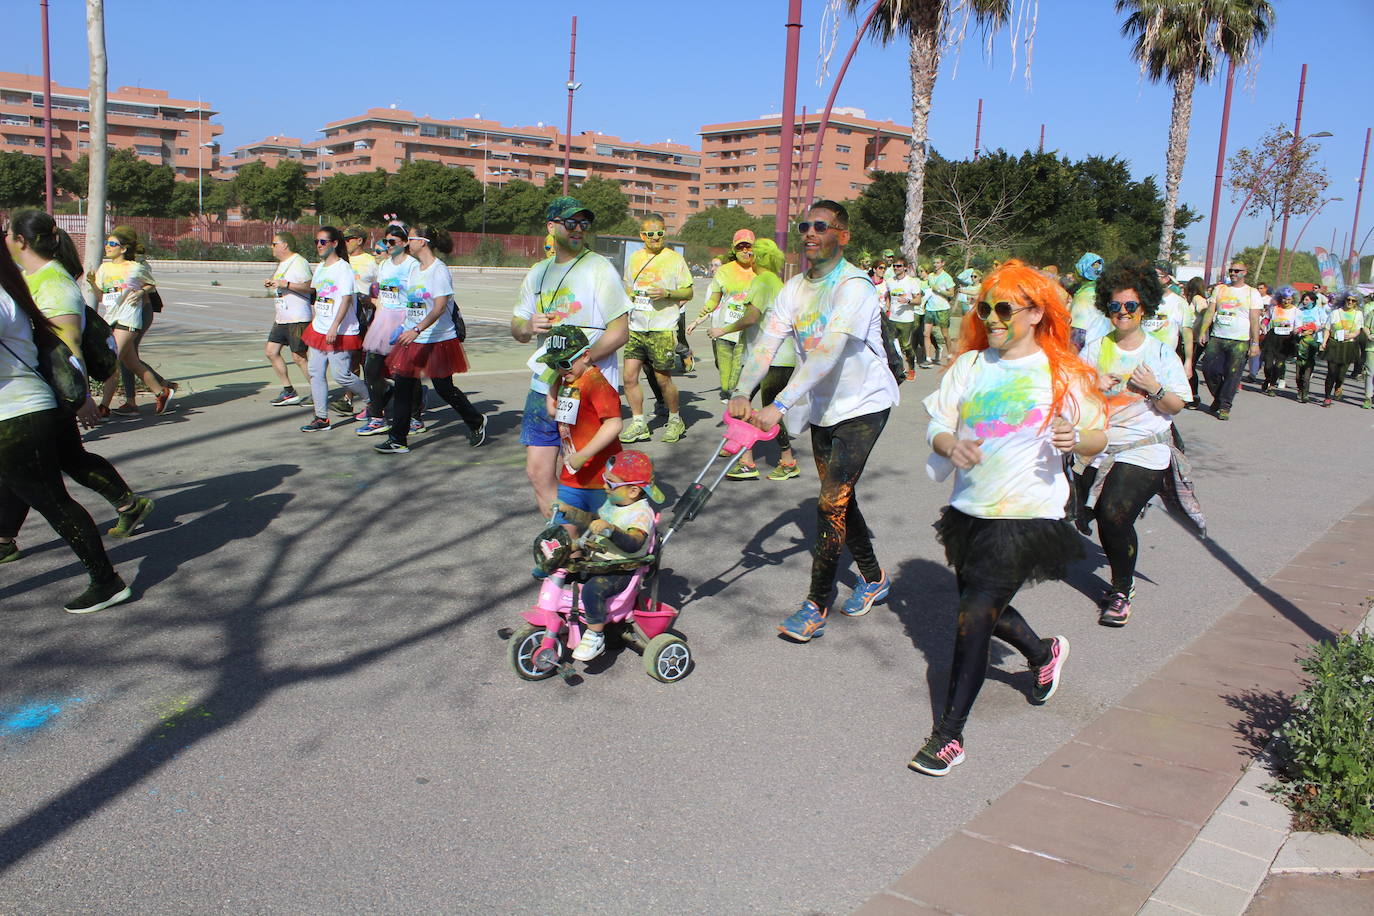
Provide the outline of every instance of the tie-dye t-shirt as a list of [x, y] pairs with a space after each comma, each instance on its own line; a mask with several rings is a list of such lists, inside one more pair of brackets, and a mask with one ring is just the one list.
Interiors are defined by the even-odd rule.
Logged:
[[1096, 282], [1090, 281], [1081, 284], [1073, 296], [1070, 306], [1071, 312], [1071, 327], [1084, 332], [1084, 345], [1090, 343], [1104, 336], [1112, 330], [1111, 321], [1096, 307]]
[[676, 250], [666, 247], [655, 255], [642, 248], [632, 253], [627, 262], [625, 273], [625, 286], [631, 298], [630, 329], [636, 331], [676, 330], [680, 307], [680, 300], [660, 300], [656, 302], [640, 291], [656, 287], [671, 291], [692, 287], [693, 278], [685, 259]]
[[1142, 330], [1159, 340], [1171, 351], [1177, 350], [1182, 328], [1190, 325], [1188, 317], [1188, 306], [1186, 300], [1172, 291], [1166, 291], [1153, 316], [1142, 319]]
[[[1015, 359], [1004, 359], [998, 351], [990, 349], [961, 353], [941, 379], [940, 387], [922, 402], [930, 418], [927, 429], [927, 443], [944, 431], [964, 440], [981, 439], [982, 462], [967, 471], [955, 468], [955, 480], [950, 505], [968, 515], [981, 518], [1033, 518], [1062, 519], [1070, 488], [1063, 469], [1063, 454], [1053, 447], [1049, 413], [1053, 398], [1048, 357], [1042, 352]], [[1087, 391], [1071, 391], [1064, 401], [1064, 416], [1080, 430], [1102, 430], [1106, 424], [1100, 401]]]
[[927, 285], [932, 291], [946, 302], [946, 309], [950, 298], [956, 293], [956, 283], [946, 270], [930, 273], [927, 278]]
[[[719, 300], [712, 315], [711, 328], [719, 328], [734, 324], [745, 312], [747, 293], [756, 276], [753, 268], [746, 268], [732, 261], [723, 265], [714, 275], [708, 288], [707, 301]], [[739, 331], [723, 335], [720, 339], [732, 342], [739, 342]]]
[[[550, 257], [531, 268], [521, 286], [513, 313], [516, 318], [531, 320], [536, 312], [549, 316], [555, 325], [566, 323], [582, 327], [593, 345], [611, 322], [630, 311], [631, 304], [621, 279], [610, 262], [603, 256], [591, 251], [585, 251], [574, 259], [561, 263]], [[540, 336], [536, 352], [528, 363], [534, 374], [531, 380], [531, 389], [545, 395], [554, 377], [554, 371], [536, 360], [545, 350], [547, 334]], [[596, 363], [609, 384], [618, 389], [620, 384], [619, 353], [614, 351]]]
[[[757, 309], [761, 315], [759, 322], [745, 331], [743, 339], [745, 347], [753, 347], [758, 341], [767, 325], [769, 312], [776, 302], [778, 294], [782, 287], [782, 280], [772, 271], [763, 270], [759, 272], [748, 293], [747, 304]], [[791, 336], [787, 336], [777, 351], [771, 363], [771, 367], [795, 367], [797, 363], [795, 343]]]
[[[882, 411], [899, 403], [897, 385], [885, 357], [877, 291], [864, 271], [842, 259], [837, 267], [819, 281], [804, 273], [792, 277], [783, 287], [766, 319], [767, 336], [794, 340], [801, 365], [827, 334], [841, 332], [848, 336], [837, 364], [809, 390], [809, 424], [829, 427], [852, 418]], [[792, 410], [800, 410], [800, 404], [794, 404]]]
[[627, 553], [621, 550], [608, 540], [597, 540], [589, 555], [591, 559], [610, 561], [639, 558], [647, 555], [652, 545], [656, 526], [655, 512], [648, 498], [642, 498], [625, 506], [617, 506], [608, 498], [598, 510], [598, 517], [622, 531], [636, 530], [645, 532], [646, 538], [637, 550]]
[[336, 332], [341, 336], [358, 336], [360, 330], [353, 298], [354, 290], [354, 272], [346, 261], [340, 259], [328, 265], [322, 262], [315, 267], [312, 283], [316, 293], [312, 326], [317, 333], [327, 336], [340, 309], [347, 310]]
[[409, 307], [409, 290], [421, 268], [417, 259], [407, 254], [398, 265], [389, 257], [379, 267], [377, 280], [379, 289], [376, 304], [378, 308], [401, 310]]
[[24, 275], [29, 291], [42, 314], [49, 318], [78, 315], [84, 328], [85, 322], [85, 302], [75, 280], [58, 261], [48, 261], [36, 271]]
[[1262, 299], [1257, 289], [1247, 286], [1234, 287], [1227, 284], [1221, 284], [1214, 288], [1210, 302], [1215, 304], [1216, 310], [1210, 332], [1211, 336], [1221, 339], [1232, 340], [1250, 340], [1250, 313], [1262, 309]]
[[1295, 306], [1283, 306], [1275, 305], [1268, 311], [1268, 332], [1278, 337], [1290, 337], [1294, 335], [1298, 325], [1299, 315], [1299, 309]]
[[[309, 322], [312, 318], [312, 308], [308, 295], [299, 292], [281, 291], [275, 298], [274, 323], [283, 324]], [[279, 279], [292, 283], [310, 283], [312, 273], [309, 264], [301, 255], [293, 253], [291, 256], [279, 262], [273, 274], [273, 279]]]
[[403, 324], [407, 329], [419, 327], [433, 307], [435, 298], [448, 296], [449, 304], [445, 305], [438, 318], [431, 326], [420, 333], [415, 342], [422, 344], [427, 344], [450, 340], [457, 336], [453, 321], [451, 304], [454, 293], [451, 276], [447, 265], [437, 259], [427, 268], [420, 268], [413, 274], [407, 292], [407, 313]]
[[[1121, 379], [1111, 389], [1103, 392], [1108, 409], [1108, 448], [1129, 444], [1169, 430], [1173, 422], [1171, 416], [1161, 411], [1139, 391], [1128, 387], [1132, 373], [1142, 364], [1147, 366], [1167, 392], [1177, 395], [1186, 403], [1191, 400], [1191, 391], [1180, 360], [1171, 346], [1148, 334], [1141, 346], [1131, 351], [1117, 347], [1113, 334], [1085, 346], [1079, 357], [1102, 374]], [[1170, 466], [1171, 454], [1168, 444], [1160, 443], [1119, 452], [1114, 457], [1116, 461], [1154, 470], [1162, 470]]]
[[101, 292], [100, 303], [105, 319], [111, 324], [119, 323], [125, 327], [136, 330], [143, 328], [141, 299], [128, 295], [152, 283], [152, 276], [147, 266], [141, 262], [127, 260], [119, 264], [108, 261], [101, 264], [96, 273], [96, 285]]
[[920, 282], [908, 275], [888, 281], [890, 314], [890, 321], [903, 323], [914, 322], [917, 317], [916, 307], [922, 297]]
[[1355, 341], [1359, 332], [1363, 325], [1363, 316], [1359, 308], [1352, 307], [1332, 310], [1329, 316], [1327, 342], [1348, 342]]
[[375, 256], [367, 252], [361, 252], [348, 258], [355, 275], [355, 289], [358, 295], [369, 295], [373, 282], [377, 279], [379, 270]]

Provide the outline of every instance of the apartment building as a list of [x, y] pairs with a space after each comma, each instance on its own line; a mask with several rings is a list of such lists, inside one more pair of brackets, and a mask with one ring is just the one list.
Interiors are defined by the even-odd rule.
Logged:
[[[779, 194], [778, 182], [781, 136], [781, 114], [774, 114], [752, 120], [705, 125], [700, 130], [702, 141], [702, 206], [739, 206], [758, 216], [776, 213]], [[840, 201], [855, 198], [869, 185], [871, 171], [905, 171], [910, 151], [910, 126], [869, 119], [861, 108], [835, 108], [827, 126], [818, 167], [815, 197]], [[793, 173], [789, 212], [798, 213], [805, 202], [809, 171], [822, 112], [808, 113], [796, 119], [793, 148]]]
[[469, 169], [491, 189], [518, 178], [541, 186], [548, 178], [562, 178], [566, 144], [571, 147], [569, 176], [573, 184], [591, 176], [619, 182], [634, 214], [662, 213], [670, 231], [680, 228], [688, 217], [701, 208], [701, 154], [685, 145], [671, 142], [639, 143], [593, 131], [584, 131], [568, 139], [556, 127], [540, 124], [533, 127], [510, 127], [481, 118], [436, 119], [393, 108], [373, 108], [360, 115], [328, 123], [324, 128], [316, 174], [321, 178], [381, 169], [391, 172], [408, 161], [428, 160]]
[[232, 179], [243, 166], [251, 162], [261, 162], [269, 168], [284, 160], [295, 160], [301, 163], [308, 180], [316, 180], [319, 161], [318, 140], [306, 145], [299, 137], [270, 136], [238, 147], [220, 159], [220, 168], [215, 177], [225, 179]]
[[[219, 113], [202, 100], [174, 98], [165, 90], [122, 86], [107, 93], [108, 144], [111, 148], [130, 149], [144, 161], [171, 166], [179, 179], [194, 180], [203, 172], [207, 178], [219, 167], [217, 138], [224, 128], [213, 120]], [[44, 94], [42, 76], [0, 72], [0, 150], [19, 152], [42, 156], [44, 152]], [[54, 158], [56, 165], [71, 164], [90, 148], [88, 89], [52, 85], [52, 126]]]

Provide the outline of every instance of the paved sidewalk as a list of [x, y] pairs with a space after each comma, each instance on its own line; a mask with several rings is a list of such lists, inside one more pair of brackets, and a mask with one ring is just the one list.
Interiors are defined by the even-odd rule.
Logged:
[[[1337, 523], [1143, 683], [858, 911], [861, 916], [914, 916], [928, 913], [991, 914], [1099, 914], [1244, 912], [1269, 865], [1237, 850], [1272, 841], [1271, 857], [1283, 841], [1287, 818], [1262, 810], [1261, 796], [1228, 798], [1247, 764], [1263, 749], [1273, 729], [1285, 720], [1301, 674], [1297, 659], [1309, 644], [1358, 627], [1374, 594], [1374, 571], [1364, 559], [1374, 531], [1374, 500], [1367, 501]], [[1329, 895], [1369, 893], [1371, 885], [1282, 879], [1266, 887], [1254, 912], [1326, 912], [1317, 905]], [[1205, 877], [1228, 865], [1247, 876], [1243, 885]], [[1206, 824], [1218, 842], [1193, 846]], [[1187, 854], [1197, 859], [1192, 870], [1180, 858]], [[1374, 911], [1368, 897], [1359, 912]], [[1255, 767], [1255, 787], [1264, 781]]]

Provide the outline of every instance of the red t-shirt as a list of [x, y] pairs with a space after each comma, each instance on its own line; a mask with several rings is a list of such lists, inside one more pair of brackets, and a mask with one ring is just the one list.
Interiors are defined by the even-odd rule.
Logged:
[[[590, 366], [576, 382], [560, 384], [556, 401], [558, 408], [556, 417], [562, 443], [562, 457], [566, 458], [589, 443], [606, 419], [621, 416], [621, 404], [618, 392], [609, 384], [596, 366]], [[578, 471], [572, 472], [561, 462], [560, 482], [566, 485], [583, 489], [598, 489], [604, 486], [602, 475], [607, 459], [623, 450], [617, 438], [610, 445], [594, 456]], [[564, 421], [575, 416], [575, 420], [570, 423]]]

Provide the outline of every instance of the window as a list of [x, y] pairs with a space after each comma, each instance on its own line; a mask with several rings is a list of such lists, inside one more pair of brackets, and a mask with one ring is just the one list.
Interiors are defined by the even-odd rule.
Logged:
[[836, 130], [837, 134], [842, 135], [849, 135], [853, 133], [852, 129], [844, 127], [837, 127]]
[[153, 156], [161, 156], [161, 148], [156, 146], [142, 145], [135, 145], [134, 149], [138, 155]]
[[135, 131], [135, 136], [149, 138], [159, 138], [161, 132], [151, 129], [140, 128]]
[[837, 153], [846, 154], [851, 153], [851, 147], [846, 145], [839, 145], [835, 148]]
[[767, 163], [764, 167], [764, 171], [775, 171], [778, 169], [778, 165], [775, 163]]
[[754, 205], [754, 199], [752, 198], [742, 199], [741, 203], [744, 205]]
[[177, 155], [181, 155], [183, 156], [189, 154], [189, 148], [177, 148]]
[[420, 136], [427, 137], [439, 137], [439, 128], [435, 125], [429, 125], [428, 124], [420, 126]]
[[767, 188], [776, 188], [777, 184], [776, 180], [772, 180], [768, 181], [764, 181], [762, 184], [762, 187]]
[[839, 170], [849, 170], [850, 166], [846, 163], [835, 163], [836, 168]]
[[178, 130], [178, 137], [189, 137], [189, 131], [187, 130]]
[[776, 205], [776, 198], [762, 198], [759, 202], [763, 205]]
[[85, 150], [90, 148], [90, 142], [85, 140], [80, 140], [78, 146], [79, 150]]
[[777, 154], [779, 151], [779, 147], [775, 146], [770, 147], [764, 149], [765, 154]]

